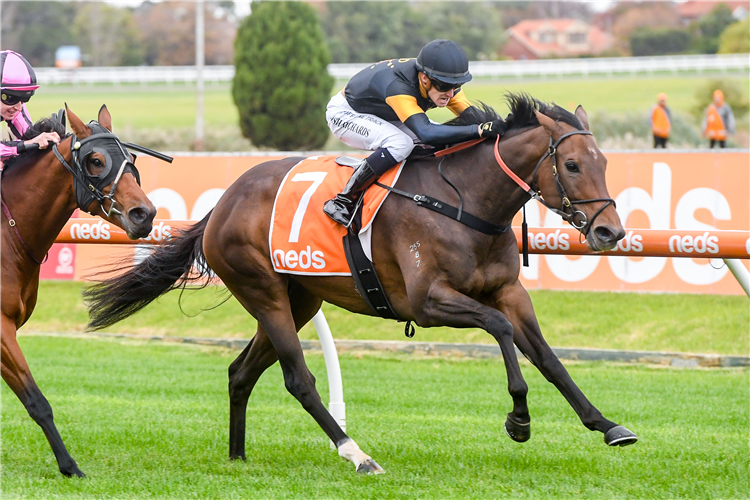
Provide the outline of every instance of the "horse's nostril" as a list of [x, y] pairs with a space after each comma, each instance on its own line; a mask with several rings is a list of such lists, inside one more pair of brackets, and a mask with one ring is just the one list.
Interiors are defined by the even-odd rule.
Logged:
[[615, 233], [606, 226], [597, 226], [594, 230], [595, 235], [601, 242], [608, 243], [613, 243], [618, 241], [624, 237], [624, 230], [621, 230]]
[[142, 223], [148, 219], [149, 212], [143, 208], [138, 207], [131, 209], [128, 213], [128, 217], [132, 223], [138, 225]]

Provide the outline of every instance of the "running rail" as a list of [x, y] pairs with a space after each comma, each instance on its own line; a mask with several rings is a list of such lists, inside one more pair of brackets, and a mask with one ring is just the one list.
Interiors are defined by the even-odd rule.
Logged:
[[[529, 253], [536, 254], [593, 255], [608, 256], [717, 258], [726, 259], [750, 259], [750, 231], [734, 231], [712, 230], [697, 231], [634, 229], [626, 229], [626, 235], [613, 250], [593, 253], [579, 237], [580, 233], [572, 228], [529, 228]], [[146, 238], [130, 240], [122, 229], [102, 219], [70, 219], [56, 240], [57, 243], [98, 244], [158, 244], [171, 238], [178, 230], [186, 228], [198, 221], [170, 220], [155, 220], [151, 234]], [[513, 227], [514, 231], [521, 251], [521, 228]]]

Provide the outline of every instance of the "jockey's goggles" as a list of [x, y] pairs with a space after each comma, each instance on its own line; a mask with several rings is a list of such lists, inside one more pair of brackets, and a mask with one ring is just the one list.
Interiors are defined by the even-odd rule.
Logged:
[[0, 94], [0, 101], [8, 106], [12, 106], [20, 102], [27, 103], [34, 94], [34, 90], [22, 91], [17, 90], [13, 91], [7, 89], [3, 89]]
[[461, 88], [462, 84], [456, 84], [448, 83], [437, 80], [433, 78], [429, 78], [432, 85], [437, 91], [442, 93], [449, 92], [452, 90], [457, 91]]

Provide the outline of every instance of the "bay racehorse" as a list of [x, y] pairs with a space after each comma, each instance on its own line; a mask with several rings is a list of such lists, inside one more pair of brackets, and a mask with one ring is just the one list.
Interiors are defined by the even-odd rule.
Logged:
[[[306, 366], [297, 332], [312, 318], [324, 300], [356, 313], [374, 315], [348, 276], [308, 276], [275, 273], [269, 251], [269, 229], [275, 196], [284, 176], [302, 158], [290, 158], [262, 163], [241, 176], [225, 193], [211, 213], [136, 266], [85, 291], [93, 329], [104, 328], [140, 310], [166, 291], [200, 282], [213, 270], [248, 312], [258, 320], [258, 328], [251, 342], [229, 368], [230, 424], [230, 459], [245, 458], [246, 411], [249, 395], [263, 371], [279, 360], [287, 389], [313, 417], [336, 446], [340, 455], [354, 463], [359, 472], [380, 473], [383, 469], [348, 437], [325, 408], [315, 388], [315, 379]], [[500, 343], [514, 407], [504, 423], [507, 434], [517, 442], [530, 438], [530, 417], [526, 398], [527, 390], [514, 349], [514, 344], [566, 398], [587, 428], [604, 433], [604, 441], [611, 446], [631, 444], [638, 439], [631, 431], [605, 418], [580, 391], [542, 336], [530, 299], [519, 279], [520, 266], [516, 239], [512, 231], [484, 234], [434, 212], [419, 208], [412, 199], [390, 194], [374, 222], [372, 238], [373, 260], [389, 302], [399, 317], [425, 327], [483, 328]], [[625, 233], [605, 184], [606, 161], [589, 130], [586, 112], [579, 106], [574, 114], [523, 95], [509, 95], [509, 130], [499, 143], [487, 141], [446, 156], [440, 169], [452, 186], [439, 177], [436, 157], [414, 161], [404, 169], [395, 187], [403, 192], [424, 193], [449, 203], [463, 195], [463, 210], [498, 226], [506, 226], [532, 195], [580, 229], [592, 251], [612, 249]], [[457, 124], [486, 122], [498, 117], [489, 107], [472, 108], [453, 121]], [[420, 266], [409, 250], [419, 241]]]
[[41, 427], [51, 446], [61, 473], [67, 476], [85, 476], [67, 450], [55, 425], [51, 407], [34, 380], [16, 337], [17, 330], [28, 321], [36, 305], [41, 263], [76, 207], [98, 216], [124, 229], [132, 240], [150, 234], [156, 209], [141, 189], [133, 160], [118, 138], [111, 133], [111, 117], [105, 105], [101, 107], [97, 121], [86, 125], [68, 109], [67, 114], [73, 134], [66, 136], [65, 116], [63, 112], [35, 123], [23, 138], [28, 139], [44, 132], [56, 131], [62, 139], [59, 145], [41, 150], [29, 150], [5, 163], [2, 179], [2, 206], [1, 345], [2, 377], [18, 397], [34, 421]]

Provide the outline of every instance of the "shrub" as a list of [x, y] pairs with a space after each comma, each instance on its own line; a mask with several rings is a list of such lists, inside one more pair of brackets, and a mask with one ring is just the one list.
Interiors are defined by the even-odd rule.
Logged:
[[232, 85], [232, 95], [239, 112], [241, 132], [256, 145], [283, 150], [308, 150], [322, 147], [330, 134], [325, 121], [325, 108], [330, 96], [334, 80], [326, 71], [330, 58], [316, 14], [310, 4], [299, 2], [260, 2], [252, 4], [252, 14], [244, 20], [237, 33], [235, 44], [235, 75]]
[[691, 44], [691, 36], [686, 30], [669, 28], [642, 28], [637, 30], [631, 35], [630, 42], [631, 51], [633, 56], [647, 56], [667, 54], [678, 54], [686, 52], [689, 48]]

